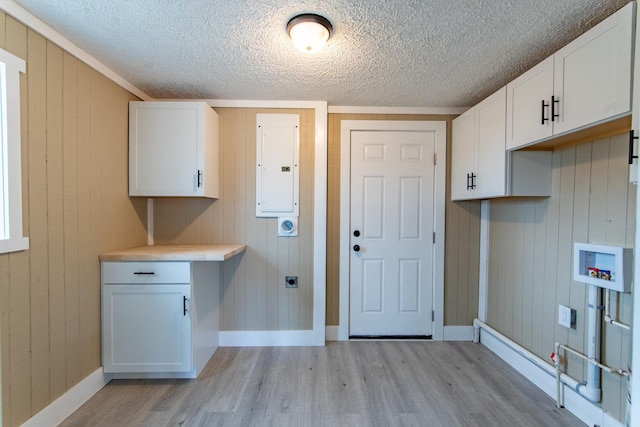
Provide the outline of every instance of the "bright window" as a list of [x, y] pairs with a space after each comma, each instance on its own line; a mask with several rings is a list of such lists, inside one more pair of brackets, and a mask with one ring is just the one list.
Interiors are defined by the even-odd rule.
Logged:
[[14, 252], [28, 249], [29, 239], [23, 236], [22, 212], [22, 188], [20, 122], [20, 72], [24, 73], [26, 69], [25, 61], [1, 49], [0, 50], [0, 253]]

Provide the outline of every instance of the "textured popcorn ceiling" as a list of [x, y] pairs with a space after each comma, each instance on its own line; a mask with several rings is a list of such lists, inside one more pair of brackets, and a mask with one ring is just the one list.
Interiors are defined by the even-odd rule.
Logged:
[[[624, 5], [627, 0], [237, 0], [14, 0], [141, 90], [155, 98], [192, 98], [270, 100], [325, 100], [332, 106], [457, 107], [473, 105]], [[296, 51], [284, 28], [291, 17], [304, 12], [320, 13], [332, 22], [335, 32], [323, 50], [313, 56]]]

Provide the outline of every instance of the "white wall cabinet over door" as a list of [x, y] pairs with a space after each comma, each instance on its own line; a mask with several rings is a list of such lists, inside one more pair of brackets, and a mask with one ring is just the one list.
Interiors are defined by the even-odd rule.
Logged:
[[129, 105], [129, 195], [134, 196], [161, 197], [196, 197], [219, 198], [218, 162], [218, 115], [206, 102], [132, 101]]
[[454, 120], [452, 130], [452, 162], [451, 185], [452, 200], [478, 199], [505, 196], [506, 192], [505, 111], [506, 88], [502, 88], [498, 91]]
[[546, 139], [628, 114], [631, 110], [631, 79], [633, 50], [633, 28], [635, 3], [631, 3], [507, 85], [507, 149], [516, 149]]

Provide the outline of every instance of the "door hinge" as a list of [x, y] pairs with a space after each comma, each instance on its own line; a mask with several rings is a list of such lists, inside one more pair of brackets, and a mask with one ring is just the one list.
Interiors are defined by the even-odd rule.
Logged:
[[435, 244], [436, 242], [436, 234], [437, 233], [433, 232], [432, 236], [433, 242], [431, 243]]
[[437, 153], [434, 153], [433, 160], [434, 163], [432, 164], [437, 165]]

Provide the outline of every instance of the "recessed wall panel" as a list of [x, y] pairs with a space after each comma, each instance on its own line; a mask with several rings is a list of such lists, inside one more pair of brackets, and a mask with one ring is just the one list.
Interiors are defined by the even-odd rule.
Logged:
[[383, 288], [384, 280], [383, 276], [384, 270], [384, 260], [372, 259], [370, 260], [363, 260], [363, 291], [362, 296], [363, 300], [362, 304], [363, 312], [382, 312]]
[[419, 145], [402, 145], [400, 151], [400, 160], [403, 162], [420, 162], [422, 159], [422, 147]]
[[400, 180], [400, 239], [420, 239], [420, 227], [421, 187], [421, 179], [418, 177], [401, 177]]
[[363, 148], [363, 154], [365, 162], [384, 162], [385, 146], [381, 144], [365, 144]]
[[385, 181], [384, 177], [370, 176], [372, 177], [364, 177], [363, 187], [364, 201], [363, 209], [364, 231], [364, 238], [368, 238], [379, 239], [383, 237], [384, 229], [384, 202], [385, 196], [384, 185]]
[[420, 271], [420, 261], [416, 259], [410, 260], [404, 259], [399, 261], [400, 281], [399, 294], [399, 312], [419, 312], [419, 293]]

